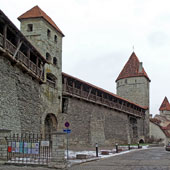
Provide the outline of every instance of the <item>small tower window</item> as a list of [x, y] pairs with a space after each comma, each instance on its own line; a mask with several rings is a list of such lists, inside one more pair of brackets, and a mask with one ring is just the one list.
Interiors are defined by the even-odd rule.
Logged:
[[57, 44], [57, 39], [58, 39], [56, 35], [54, 36], [54, 40]]
[[46, 60], [49, 62], [51, 62], [51, 56], [47, 51], [46, 56]]
[[32, 32], [33, 30], [33, 24], [28, 24], [27, 26], [27, 30], [28, 32]]
[[51, 36], [51, 32], [48, 28], [47, 31], [47, 35], [49, 39]]
[[47, 84], [51, 87], [55, 88], [56, 86], [57, 80], [55, 76], [51, 73], [47, 73], [46, 76], [47, 80]]
[[55, 57], [53, 57], [53, 64], [56, 65], [57, 65], [57, 58]]

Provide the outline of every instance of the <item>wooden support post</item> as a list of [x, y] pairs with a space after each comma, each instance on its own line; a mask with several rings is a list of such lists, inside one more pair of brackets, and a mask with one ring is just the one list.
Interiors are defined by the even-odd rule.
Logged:
[[101, 102], [103, 103], [103, 94], [102, 92]]
[[123, 104], [123, 100], [122, 102], [120, 110], [121, 109], [122, 111]]
[[81, 84], [80, 91], [80, 95], [82, 98], [83, 92], [83, 84]]
[[27, 54], [28, 60], [29, 58], [27, 65], [28, 63], [28, 67], [30, 70], [30, 49], [28, 47]]
[[37, 56], [36, 57], [36, 73], [38, 76], [38, 60], [39, 60]]
[[89, 91], [87, 98], [88, 99], [91, 93], [92, 89], [92, 87]]
[[15, 59], [16, 57], [16, 56], [22, 44], [22, 43], [21, 41], [18, 45], [16, 50], [13, 56]]
[[44, 62], [40, 61], [40, 67], [41, 73], [40, 78], [44, 77], [43, 76], [43, 70], [44, 68], [43, 63]]
[[65, 76], [64, 78], [64, 88], [63, 88], [66, 93], [66, 86], [67, 80]]
[[97, 89], [95, 94], [96, 102], [97, 100]]
[[3, 28], [3, 36], [4, 40], [3, 43], [3, 48], [6, 49], [6, 45], [7, 33], [7, 25], [5, 24]]
[[75, 92], [75, 81], [73, 80], [72, 88], [73, 86], [72, 91], [73, 95]]

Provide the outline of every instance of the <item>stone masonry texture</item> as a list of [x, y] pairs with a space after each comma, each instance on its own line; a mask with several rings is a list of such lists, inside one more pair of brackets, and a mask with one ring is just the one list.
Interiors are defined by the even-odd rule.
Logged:
[[132, 142], [137, 142], [140, 138], [144, 136], [143, 128], [143, 120], [141, 119], [137, 119], [138, 134], [138, 138], [134, 138], [132, 132], [132, 128], [130, 124], [128, 115], [122, 112], [121, 112], [98, 105], [88, 102], [72, 97], [73, 98], [68, 98], [68, 105], [67, 112], [63, 114], [63, 122], [69, 121], [70, 125], [70, 127], [69, 127], [72, 131], [69, 135], [69, 143], [73, 145], [94, 145], [97, 143], [101, 145], [112, 145], [118, 143], [120, 144]]
[[[18, 67], [12, 65], [6, 58], [1, 56], [0, 59], [0, 77], [1, 75], [0, 84], [1, 95], [0, 98], [1, 102], [0, 109], [1, 110], [0, 115], [1, 120], [0, 127], [2, 129], [8, 129], [15, 133], [24, 132], [41, 133], [41, 125], [44, 118], [47, 113], [56, 113], [56, 106], [54, 103], [56, 97], [52, 89], [49, 88], [47, 92], [45, 93], [43, 88], [38, 81], [32, 79], [32, 77], [28, 75], [23, 73]], [[50, 102], [53, 101], [53, 103]]]
[[119, 96], [127, 99], [135, 103], [145, 107], [148, 107], [148, 109], [146, 113], [145, 120], [144, 129], [147, 139], [149, 136], [149, 110], [150, 102], [149, 92], [150, 94], [149, 80], [144, 77], [128, 77], [130, 78], [119, 79], [121, 80], [117, 81], [117, 95], [119, 95]]

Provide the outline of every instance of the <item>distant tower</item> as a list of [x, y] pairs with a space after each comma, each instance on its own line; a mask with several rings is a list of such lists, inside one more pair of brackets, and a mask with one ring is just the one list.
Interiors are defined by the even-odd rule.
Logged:
[[165, 97], [159, 109], [160, 113], [160, 115], [165, 116], [170, 116], [170, 104], [167, 98], [168, 97]]
[[[41, 54], [48, 62], [49, 63], [45, 65], [44, 74], [44, 79], [45, 77], [44, 84], [40, 87], [42, 87], [42, 92], [41, 96], [43, 101], [47, 102], [46, 110], [43, 110], [44, 114], [43, 112], [42, 118], [46, 116], [45, 125], [46, 131], [50, 131], [53, 128], [48, 125], [50, 121], [56, 124], [57, 124], [56, 118], [61, 111], [62, 95], [62, 37], [63, 39], [64, 35], [62, 32], [50, 17], [43, 11], [37, 6], [36, 6], [26, 12], [19, 17], [18, 18], [21, 23], [21, 31], [24, 35], [31, 43]], [[44, 122], [44, 120], [42, 120], [42, 125]], [[31, 54], [30, 52], [30, 56], [31, 58]], [[52, 125], [55, 126], [56, 129], [56, 125]], [[44, 126], [41, 127], [44, 128]], [[55, 119], [54, 117], [55, 114]]]
[[134, 52], [133, 52], [125, 65], [123, 69], [116, 80], [117, 86], [117, 95], [118, 95], [131, 101], [144, 107], [148, 107], [149, 109], [149, 86], [150, 80], [143, 67], [141, 62], [139, 62], [139, 60]]
[[143, 67], [141, 62], [139, 60], [134, 52], [133, 52], [125, 65], [123, 69], [116, 80], [117, 86], [117, 95], [118, 95], [135, 103], [147, 108], [148, 109], [145, 114], [144, 121], [145, 133], [145, 137], [149, 137], [149, 86], [150, 80]]

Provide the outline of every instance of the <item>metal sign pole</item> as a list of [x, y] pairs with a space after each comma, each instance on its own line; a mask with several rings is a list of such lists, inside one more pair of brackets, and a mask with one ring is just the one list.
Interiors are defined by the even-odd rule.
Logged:
[[67, 133], [67, 161], [69, 158], [68, 145], [68, 141], [69, 139], [68, 134], [72, 132], [71, 131], [69, 128], [70, 125], [69, 122], [65, 122], [65, 126], [67, 129], [63, 131]]
[[[67, 133], [67, 161], [69, 159], [68, 148], [68, 131]], [[68, 130], [68, 128], [66, 129]]]

